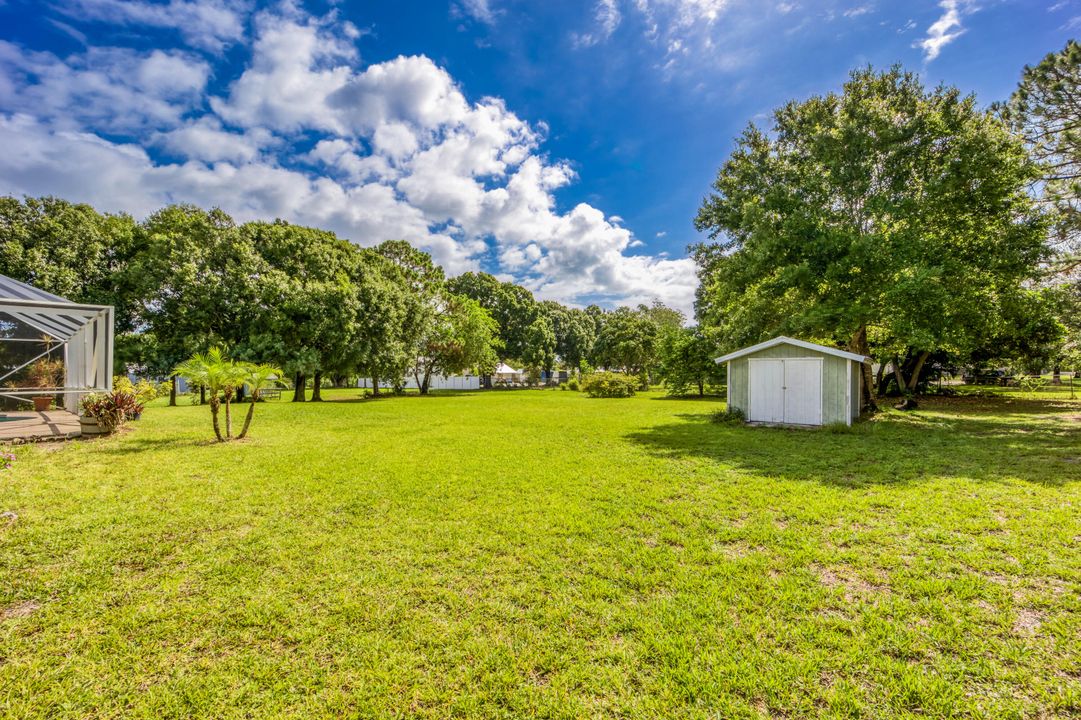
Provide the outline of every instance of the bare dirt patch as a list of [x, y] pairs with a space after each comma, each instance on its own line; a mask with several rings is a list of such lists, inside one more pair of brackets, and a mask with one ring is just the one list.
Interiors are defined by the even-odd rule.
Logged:
[[831, 568], [817, 565], [813, 568], [821, 583], [829, 588], [842, 590], [847, 603], [866, 602], [873, 603], [890, 594], [890, 589], [887, 585], [870, 582], [856, 573], [852, 568], [843, 565]]
[[0, 609], [0, 620], [16, 619], [28, 616], [40, 608], [40, 604], [33, 600], [25, 601]]
[[1035, 635], [1041, 626], [1043, 618], [1042, 614], [1030, 608], [1020, 608], [1013, 623], [1013, 632], [1018, 635], [1027, 636]]

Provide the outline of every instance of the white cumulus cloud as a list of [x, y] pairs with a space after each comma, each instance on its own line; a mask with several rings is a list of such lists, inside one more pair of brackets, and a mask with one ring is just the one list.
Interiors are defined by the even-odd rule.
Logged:
[[578, 179], [569, 163], [548, 158], [541, 150], [547, 127], [522, 120], [499, 98], [468, 99], [452, 76], [425, 56], [410, 56], [362, 66], [351, 26], [292, 9], [259, 12], [249, 23], [254, 30], [248, 62], [218, 96], [207, 93], [210, 66], [183, 50], [140, 53], [133, 50], [90, 48], [83, 54], [63, 59], [6, 44], [0, 45], [0, 145], [11, 150], [0, 154], [0, 193], [56, 195], [142, 216], [171, 201], [221, 207], [239, 220], [279, 218], [329, 229], [363, 246], [400, 238], [428, 251], [452, 274], [482, 268], [518, 280], [542, 297], [568, 302], [646, 302], [656, 297], [689, 313], [697, 280], [692, 261], [633, 253], [640, 244], [619, 218], [583, 202], [566, 211], [558, 207], [554, 192]]

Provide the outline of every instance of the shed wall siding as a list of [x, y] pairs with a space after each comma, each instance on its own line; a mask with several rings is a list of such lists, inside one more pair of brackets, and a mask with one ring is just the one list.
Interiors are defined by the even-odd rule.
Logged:
[[[849, 360], [835, 356], [789, 345], [778, 345], [747, 356], [740, 357], [731, 361], [731, 375], [729, 379], [731, 396], [731, 407], [741, 409], [745, 414], [749, 412], [748, 393], [749, 369], [749, 358], [801, 358], [812, 357], [821, 358], [823, 362], [822, 422], [825, 424], [846, 422], [848, 412], [846, 386], [849, 381], [846, 366]], [[854, 366], [853, 375], [857, 374]]]

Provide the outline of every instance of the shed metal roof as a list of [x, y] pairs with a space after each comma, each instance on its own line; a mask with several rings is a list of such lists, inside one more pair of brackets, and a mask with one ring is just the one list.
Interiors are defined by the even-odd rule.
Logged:
[[794, 346], [813, 351], [836, 356], [858, 362], [868, 362], [872, 358], [842, 350], [785, 336], [779, 336], [770, 340], [732, 352], [715, 359], [718, 364], [749, 355], [782, 344]]

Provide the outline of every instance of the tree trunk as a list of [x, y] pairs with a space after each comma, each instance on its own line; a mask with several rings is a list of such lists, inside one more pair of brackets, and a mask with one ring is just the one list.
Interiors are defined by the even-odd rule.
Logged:
[[876, 392], [880, 395], [884, 394], [885, 390], [886, 377], [885, 376], [885, 364], [881, 364], [874, 379], [874, 387], [876, 388]]
[[904, 379], [901, 369], [901, 364], [899, 358], [895, 355], [892, 361], [893, 371], [896, 382], [897, 383], [898, 393], [903, 394], [907, 386], [907, 384]]
[[232, 390], [226, 390], [224, 394], [225, 420], [226, 438], [232, 438], [231, 411], [231, 406]]
[[177, 404], [176, 400], [177, 398], [177, 378], [174, 374], [173, 376], [171, 376], [169, 404], [170, 407], [175, 407]]
[[1062, 385], [1061, 374], [1061, 368], [1057, 363], [1053, 368], [1052, 385]]
[[916, 360], [910, 376], [907, 387], [908, 393], [914, 393], [917, 387], [921, 371], [930, 353], [929, 351], [921, 351]]
[[205, 385], [200, 385], [200, 404], [204, 406], [207, 402], [206, 395], [206, 389]]
[[242, 402], [246, 395], [245, 392], [245, 385], [240, 385], [237, 389], [235, 398], [237, 402]]
[[420, 394], [427, 395], [429, 390], [430, 380], [432, 370], [431, 367], [427, 367], [424, 374], [423, 381], [420, 385]]
[[217, 439], [220, 442], [224, 441], [220, 428], [218, 412], [219, 408], [219, 402], [215, 394], [215, 396], [211, 398], [210, 405], [212, 416], [212, 420], [214, 432]]
[[248, 433], [258, 399], [258, 392], [253, 391], [251, 401], [240, 434], [238, 435], [238, 439], [244, 439]]
[[379, 377], [373, 373], [370, 379], [372, 383], [372, 396], [379, 396], [380, 392]]
[[305, 388], [306, 378], [304, 374], [297, 372], [295, 376], [294, 393], [292, 402], [302, 402], [306, 401], [306, 397]]
[[704, 397], [704, 382], [700, 377], [697, 382], [698, 390], [698, 394], [700, 397]]
[[313, 376], [313, 392], [311, 398], [312, 402], [322, 402], [321, 392], [322, 372], [317, 370]]
[[[871, 411], [877, 411], [878, 407], [875, 398], [874, 377], [870, 363], [865, 362], [861, 364], [863, 375], [862, 389], [863, 405]], [[850, 342], [850, 351], [866, 356], [869, 351], [866, 334], [866, 326], [861, 326], [853, 336]]]

